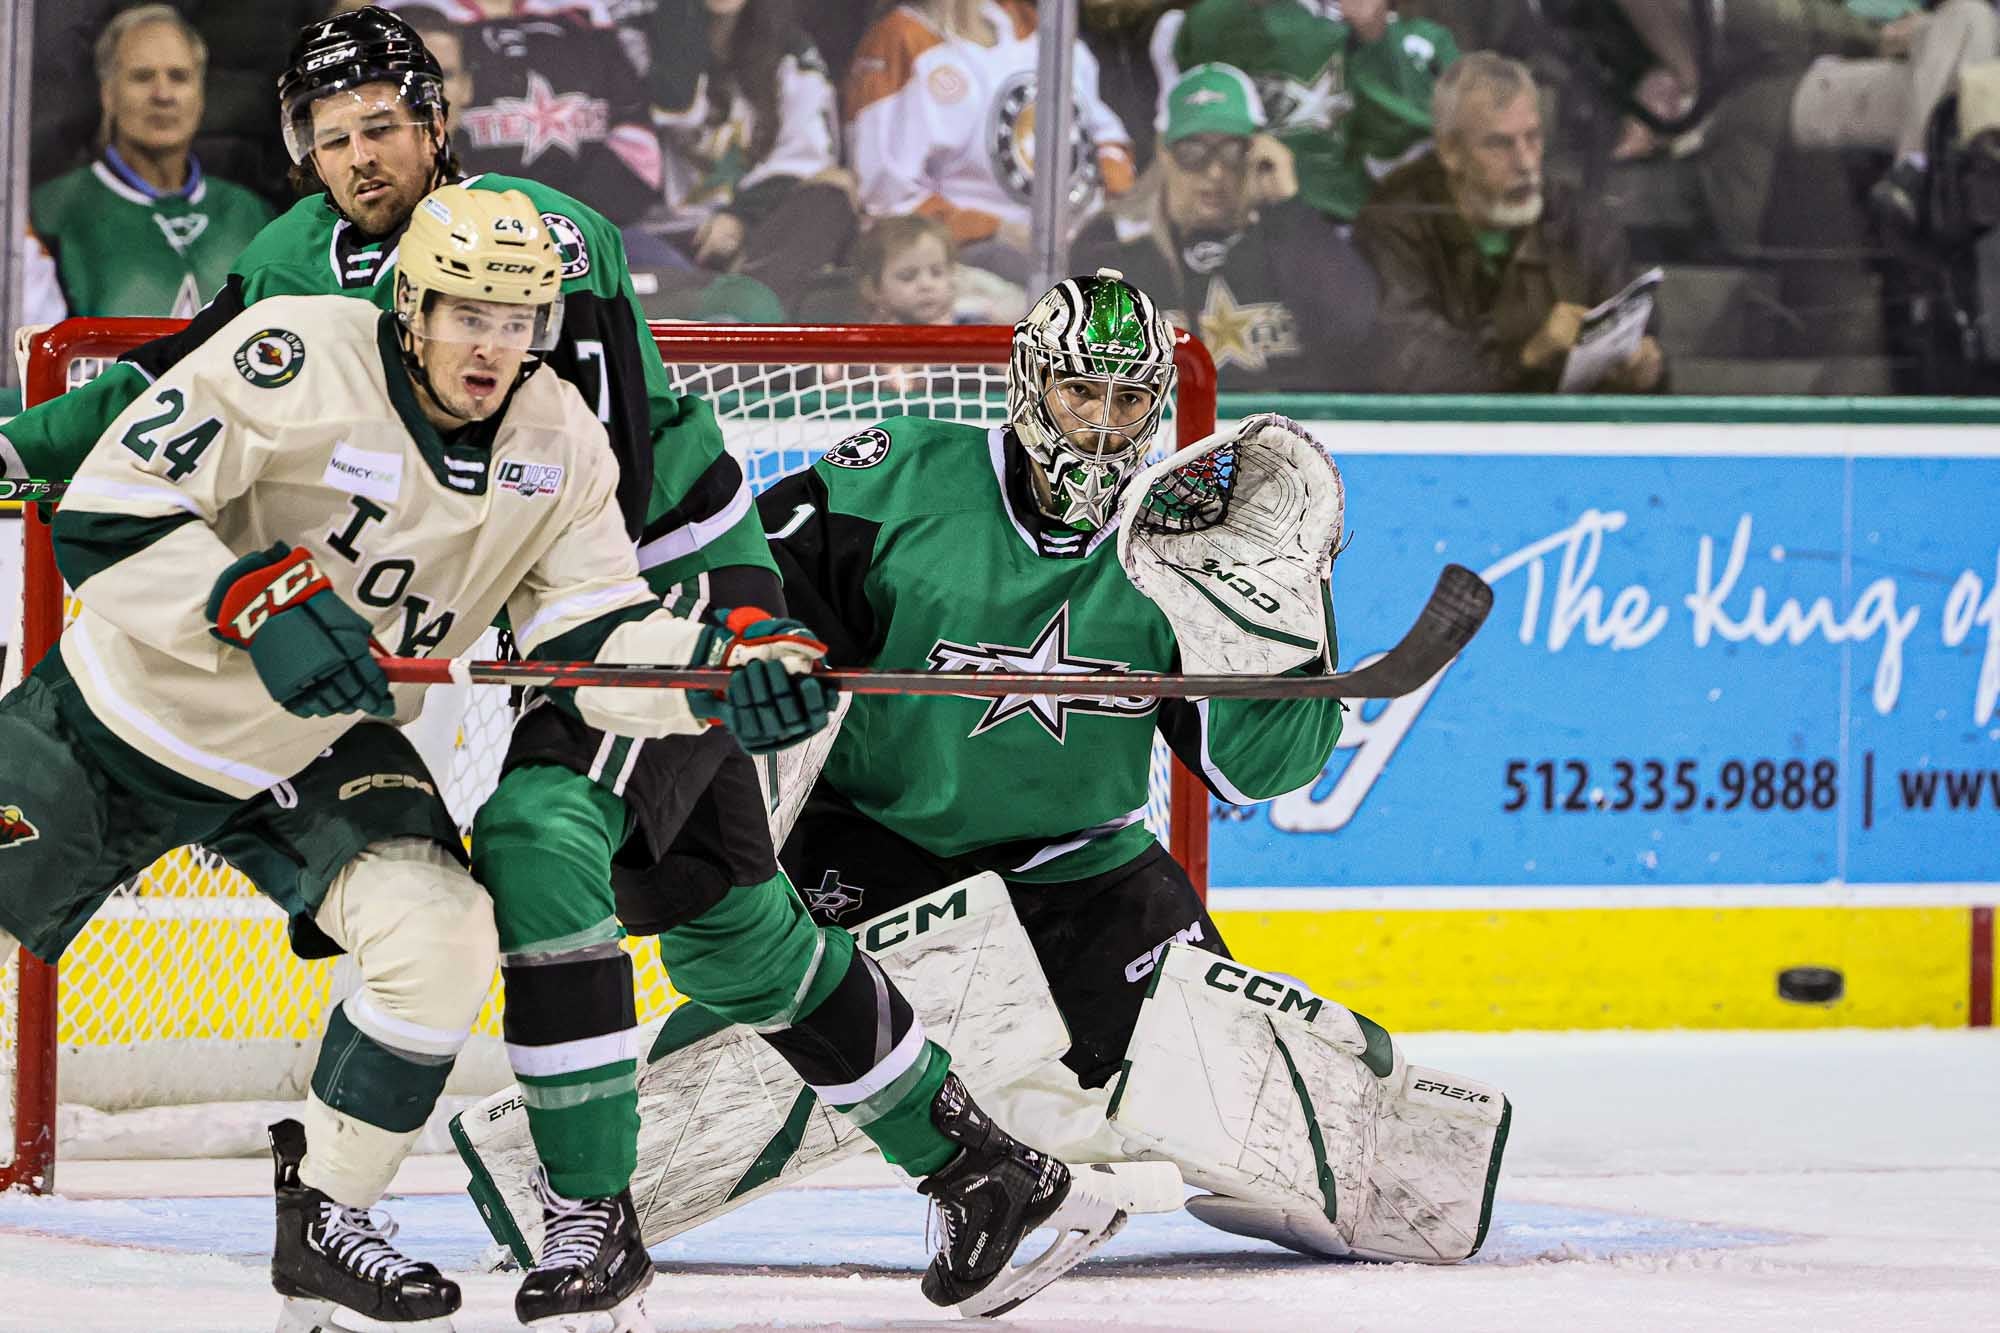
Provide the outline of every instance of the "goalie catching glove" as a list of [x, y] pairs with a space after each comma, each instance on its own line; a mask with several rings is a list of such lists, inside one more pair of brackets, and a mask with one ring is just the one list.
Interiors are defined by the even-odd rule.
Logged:
[[577, 712], [593, 727], [616, 734], [645, 738], [697, 732], [716, 721], [728, 727], [748, 753], [763, 754], [785, 749], [825, 728], [837, 700], [837, 685], [810, 675], [827, 648], [802, 624], [753, 607], [711, 609], [703, 621], [691, 621], [664, 611], [614, 629], [596, 656], [598, 662], [668, 663], [735, 668], [724, 692], [660, 690], [620, 687], [583, 687], [576, 690]]
[[1233, 433], [1217, 432], [1140, 471], [1121, 498], [1118, 555], [1129, 580], [1168, 618], [1181, 651], [1182, 670], [1190, 674], [1275, 674], [1317, 662], [1330, 666], [1328, 577], [1344, 524], [1344, 486], [1338, 468], [1321, 445], [1296, 422], [1268, 413], [1247, 418]]
[[205, 607], [216, 638], [249, 652], [258, 675], [271, 697], [293, 714], [312, 718], [359, 711], [387, 719], [396, 711], [387, 677], [373, 659], [370, 624], [340, 599], [306, 547], [280, 544], [241, 557], [222, 571]]

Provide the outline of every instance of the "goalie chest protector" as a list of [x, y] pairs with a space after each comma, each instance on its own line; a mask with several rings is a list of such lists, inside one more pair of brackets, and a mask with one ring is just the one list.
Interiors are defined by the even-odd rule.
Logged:
[[[865, 604], [874, 621], [870, 665], [888, 669], [1043, 672], [1168, 671], [1178, 668], [1173, 630], [1154, 604], [1132, 586], [1118, 562], [1114, 527], [1079, 538], [1082, 555], [1047, 555], [1007, 500], [1005, 431], [906, 416], [844, 440], [813, 471], [824, 492], [826, 558], [807, 564], [848, 585], [819, 590], [834, 607]], [[1117, 867], [1148, 845], [1142, 826], [1157, 700], [1014, 695], [998, 699], [857, 695], [823, 774], [865, 813], [938, 855], [957, 855], [1017, 839], [1046, 844], [1102, 828], [1092, 846], [1067, 855], [1047, 878], [1074, 879]], [[1128, 821], [1134, 827], [1116, 838], [1106, 826]]]

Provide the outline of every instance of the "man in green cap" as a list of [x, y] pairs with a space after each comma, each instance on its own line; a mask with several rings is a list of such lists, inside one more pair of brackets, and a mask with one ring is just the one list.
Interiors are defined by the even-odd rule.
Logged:
[[1115, 268], [1160, 302], [1171, 322], [1197, 332], [1214, 357], [1221, 386], [1228, 391], [1340, 391], [1372, 388], [1368, 351], [1377, 300], [1377, 280], [1351, 244], [1297, 197], [1263, 201], [1256, 178], [1254, 143], [1265, 121], [1256, 89], [1244, 72], [1226, 64], [1204, 64], [1186, 71], [1169, 91], [1160, 134], [1162, 185], [1147, 215], [1138, 219], [1102, 215], [1087, 226], [1074, 247], [1078, 266]]

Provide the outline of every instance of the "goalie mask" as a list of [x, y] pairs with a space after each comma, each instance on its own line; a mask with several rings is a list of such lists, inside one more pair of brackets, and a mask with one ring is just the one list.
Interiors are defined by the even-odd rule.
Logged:
[[563, 309], [561, 262], [542, 217], [529, 197], [520, 191], [482, 191], [447, 184], [420, 201], [400, 242], [395, 283], [395, 309], [404, 361], [412, 379], [449, 412], [466, 417], [449, 386], [431, 381], [436, 353], [426, 349], [428, 344], [454, 344], [451, 354], [457, 360], [459, 348], [477, 348], [482, 362], [514, 372], [503, 393], [509, 396], [534, 369], [538, 355], [554, 348], [561, 333]]
[[1046, 516], [1073, 528], [1095, 531], [1110, 521], [1120, 486], [1143, 460], [1175, 388], [1174, 330], [1145, 293], [1113, 270], [1101, 269], [1095, 275], [1065, 279], [1042, 297], [1014, 329], [1009, 390], [1009, 422], [1035, 467], [1037, 500]]

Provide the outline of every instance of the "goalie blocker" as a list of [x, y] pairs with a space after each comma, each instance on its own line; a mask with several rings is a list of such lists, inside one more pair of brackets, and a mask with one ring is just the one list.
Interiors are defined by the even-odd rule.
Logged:
[[[1297, 986], [1208, 952], [1173, 944], [1156, 970], [1107, 1112], [1104, 1090], [1084, 1090], [1059, 1062], [1069, 1038], [1003, 882], [988, 873], [949, 886], [854, 927], [853, 934], [905, 992], [925, 1025], [965, 1053], [954, 1066], [1002, 1126], [1069, 1159], [1099, 1162], [1078, 1174], [1129, 1212], [1170, 1211], [1183, 1204], [1183, 1178], [1211, 1192], [1187, 1201], [1188, 1210], [1212, 1225], [1316, 1255], [1448, 1263], [1474, 1254], [1485, 1235], [1510, 1111], [1498, 1089], [1405, 1063], [1381, 1027]], [[654, 1246], [758, 1196], [865, 1150], [862, 1133], [821, 1103], [756, 1034], [685, 1004], [658, 1027], [638, 1083], [641, 1130], [634, 1190], [644, 1242]], [[522, 1264], [539, 1252], [541, 1213], [530, 1184], [536, 1161], [519, 1092], [508, 1088], [453, 1118], [452, 1137], [471, 1172], [470, 1192], [496, 1239]], [[1090, 1252], [1064, 1237], [1040, 1261], [1072, 1265]], [[1227, 1052], [1219, 1067], [1202, 1063], [1201, 1052]]]

